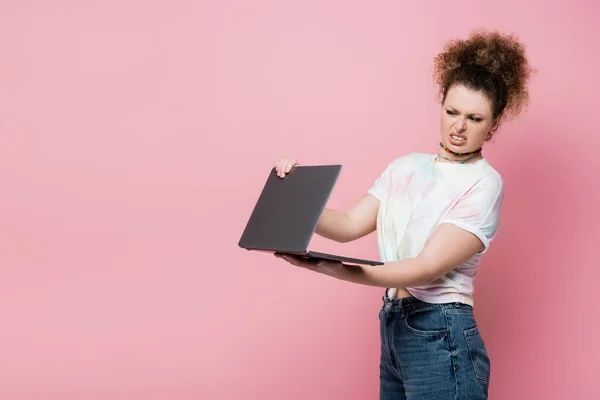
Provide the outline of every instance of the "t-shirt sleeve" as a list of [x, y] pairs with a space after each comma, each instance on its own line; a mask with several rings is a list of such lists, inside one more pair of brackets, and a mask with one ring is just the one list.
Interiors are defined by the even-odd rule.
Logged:
[[500, 220], [500, 215], [504, 197], [503, 183], [501, 177], [487, 177], [480, 180], [453, 206], [440, 223], [448, 223], [453, 224], [475, 235], [481, 240], [485, 247], [482, 253], [487, 251], [491, 242], [497, 234]]
[[398, 163], [399, 163], [400, 159], [396, 159], [388, 164], [384, 171], [381, 174], [375, 181], [371, 188], [366, 192], [371, 194], [379, 200], [386, 198], [389, 196], [393, 187], [393, 170]]

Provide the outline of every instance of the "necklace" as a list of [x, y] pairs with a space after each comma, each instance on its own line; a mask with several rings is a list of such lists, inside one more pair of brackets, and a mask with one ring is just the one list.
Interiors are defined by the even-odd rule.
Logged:
[[457, 160], [446, 157], [438, 154], [437, 157], [440, 158], [444, 159], [448, 161], [463, 164], [470, 160], [471, 160], [479, 156], [481, 152], [477, 152], [477, 154], [474, 154], [467, 158], [462, 160]]
[[441, 142], [440, 143], [440, 147], [445, 150], [445, 151], [454, 155], [461, 156], [465, 156], [474, 154], [479, 153], [483, 150], [482, 149], [481, 147], [478, 149], [471, 152], [467, 152], [461, 153], [455, 152], [451, 150], [447, 147]]

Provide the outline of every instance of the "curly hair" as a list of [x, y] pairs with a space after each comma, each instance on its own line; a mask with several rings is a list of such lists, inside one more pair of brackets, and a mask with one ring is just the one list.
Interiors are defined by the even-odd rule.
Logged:
[[[467, 39], [457, 39], [449, 41], [445, 46], [442, 52], [434, 58], [434, 81], [438, 85], [442, 103], [444, 102], [448, 91], [453, 85], [462, 84], [472, 90], [483, 91], [492, 103], [493, 118], [497, 121], [494, 131], [499, 127], [501, 121], [517, 116], [527, 107], [529, 100], [529, 93], [527, 87], [527, 82], [534, 71], [527, 61], [524, 45], [513, 35], [504, 35], [496, 31], [490, 32], [476, 29]], [[490, 133], [488, 140], [492, 138]]]

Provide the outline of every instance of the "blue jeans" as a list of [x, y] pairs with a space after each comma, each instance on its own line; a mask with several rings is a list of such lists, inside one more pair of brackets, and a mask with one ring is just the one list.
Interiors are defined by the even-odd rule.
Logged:
[[490, 374], [490, 362], [485, 345], [478, 330], [471, 306], [460, 303], [430, 304], [411, 297], [400, 299], [389, 299], [386, 293], [383, 297], [384, 303], [379, 315], [381, 338], [380, 378], [380, 400], [420, 400], [487, 399]]

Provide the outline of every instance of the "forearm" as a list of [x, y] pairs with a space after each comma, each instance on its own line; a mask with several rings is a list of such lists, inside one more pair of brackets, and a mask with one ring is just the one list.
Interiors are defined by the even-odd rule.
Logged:
[[361, 265], [344, 265], [336, 274], [336, 278], [360, 284], [372, 286], [383, 287], [404, 288], [418, 286], [428, 283], [438, 278], [444, 274], [444, 271], [437, 270], [426, 263], [422, 258], [417, 257], [404, 260], [384, 263], [384, 265], [377, 266]]
[[360, 284], [381, 287], [402, 288], [419, 286], [433, 282], [461, 265], [475, 255], [482, 252], [486, 247], [476, 235], [452, 224], [441, 224], [428, 240], [419, 255], [413, 258], [391, 262], [387, 262], [380, 266], [358, 265], [349, 265], [338, 263], [325, 263], [324, 267], [319, 268], [318, 264], [314, 269], [318, 272], [340, 279]]
[[328, 239], [343, 243], [353, 240], [354, 227], [352, 222], [345, 212], [339, 210], [325, 209], [318, 222], [315, 233]]

